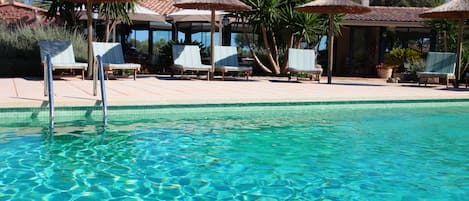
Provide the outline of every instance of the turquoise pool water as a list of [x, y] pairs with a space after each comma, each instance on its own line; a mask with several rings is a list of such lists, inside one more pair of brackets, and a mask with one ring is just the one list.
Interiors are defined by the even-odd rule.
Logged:
[[0, 127], [0, 200], [272, 200], [467, 200], [469, 193], [469, 102], [437, 103], [351, 104], [250, 106], [171, 108], [110, 109], [109, 125], [103, 126], [98, 115], [58, 116], [54, 134], [50, 135], [46, 120], [39, 115], [3, 115]]

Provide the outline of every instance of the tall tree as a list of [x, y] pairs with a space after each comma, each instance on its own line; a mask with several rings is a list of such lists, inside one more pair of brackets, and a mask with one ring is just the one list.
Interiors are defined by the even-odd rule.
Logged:
[[104, 42], [108, 42], [110, 37], [110, 33], [114, 31], [117, 23], [121, 22], [125, 24], [131, 24], [132, 22], [129, 17], [128, 15], [129, 13], [134, 11], [135, 3], [134, 4], [135, 1], [131, 2], [119, 3], [104, 3], [99, 5], [99, 13], [103, 15], [105, 19], [104, 19], [106, 23], [105, 28], [105, 33]]
[[61, 0], [45, 0], [45, 2], [50, 4], [47, 15], [50, 17], [56, 17], [58, 12], [59, 14], [61, 19], [63, 19], [67, 28], [76, 30], [78, 28], [80, 15], [79, 11], [83, 6], [83, 4], [74, 3]]
[[[254, 32], [259, 34], [261, 39], [262, 48], [254, 46], [254, 41], [248, 41], [251, 52], [255, 60], [264, 71], [270, 73], [277, 75], [287, 71], [287, 66], [288, 58], [286, 53], [288, 48], [300, 46], [301, 42], [305, 41], [310, 43], [319, 41], [318, 35], [322, 36], [325, 32], [327, 25], [327, 18], [320, 15], [308, 14], [295, 11], [294, 7], [308, 1], [306, 0], [245, 0], [244, 2], [252, 7], [252, 10], [238, 13], [240, 17], [248, 22]], [[261, 51], [266, 53], [267, 62], [261, 60], [258, 53]], [[246, 33], [244, 38], [249, 40]], [[336, 19], [340, 21], [340, 17]]]
[[[51, 17], [55, 17], [58, 12], [61, 18], [65, 20], [66, 26], [72, 29], [75, 29], [79, 27], [79, 19], [81, 16], [80, 10], [81, 12], [85, 5], [81, 3], [75, 3], [62, 0], [36, 0], [37, 2], [41, 2], [42, 7], [48, 7], [48, 15]], [[132, 22], [128, 16], [129, 12], [133, 12], [134, 4], [139, 0], [132, 0], [131, 2], [119, 3], [108, 3], [94, 4], [92, 10], [98, 12], [104, 16], [106, 23], [111, 25], [116, 22], [122, 22], [126, 24], [130, 24]], [[110, 28], [106, 30], [110, 30]], [[108, 27], [108, 25], [105, 26]]]

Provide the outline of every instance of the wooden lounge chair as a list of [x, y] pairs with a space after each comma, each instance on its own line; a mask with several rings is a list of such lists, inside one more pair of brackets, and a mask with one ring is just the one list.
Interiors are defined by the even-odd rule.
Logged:
[[[179, 71], [182, 78], [185, 71], [193, 71], [197, 73], [201, 72], [205, 72], [209, 73], [211, 69], [211, 65], [205, 65], [201, 63], [200, 48], [195, 45], [173, 45], [172, 50], [173, 62], [175, 63], [170, 67], [173, 71], [172, 76], [174, 75], [174, 71]], [[208, 74], [207, 78], [208, 80], [210, 76]]]
[[69, 69], [71, 70], [76, 69], [81, 70], [82, 80], [84, 79], [84, 71], [87, 70], [88, 64], [86, 63], [76, 63], [72, 44], [68, 41], [39, 41], [38, 43], [40, 50], [41, 62], [44, 68], [44, 80], [46, 73], [47, 68], [46, 55], [47, 53], [50, 54], [52, 66], [52, 70], [63, 69]]
[[455, 80], [456, 57], [456, 53], [442, 52], [429, 52], [426, 59], [425, 68], [424, 72], [417, 72], [418, 81], [419, 87], [422, 82], [424, 82], [426, 87], [429, 78], [437, 78], [441, 79], [441, 78], [445, 79], [447, 88], [448, 86], [449, 80]]
[[111, 43], [95, 42], [92, 43], [93, 48], [93, 52], [95, 59], [99, 54], [102, 58], [103, 66], [105, 71], [106, 79], [110, 78], [109, 77], [107, 72], [112, 73], [113, 70], [133, 70], [133, 76], [136, 81], [136, 75], [142, 65], [133, 63], [125, 63], [122, 47], [120, 43]]
[[237, 51], [236, 47], [228, 46], [215, 46], [214, 49], [214, 55], [215, 71], [223, 73], [222, 74], [222, 80], [224, 80], [225, 74], [227, 72], [243, 72], [246, 77], [246, 80], [248, 80], [249, 76], [252, 72], [252, 67], [244, 66], [239, 66], [238, 60]]
[[289, 69], [288, 75], [289, 81], [291, 78], [291, 74], [294, 73], [304, 73], [308, 74], [309, 79], [312, 80], [314, 75], [319, 84], [321, 76], [321, 75], [323, 71], [321, 67], [316, 67], [316, 55], [314, 50], [310, 49], [298, 49], [290, 48], [288, 51], [288, 71]]

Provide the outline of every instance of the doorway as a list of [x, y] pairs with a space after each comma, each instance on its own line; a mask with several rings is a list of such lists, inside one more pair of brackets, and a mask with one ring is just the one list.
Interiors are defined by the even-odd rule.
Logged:
[[374, 67], [378, 58], [377, 49], [377, 40], [376, 30], [379, 34], [379, 29], [375, 30], [370, 27], [353, 27], [351, 30], [351, 41], [350, 51], [349, 75], [358, 76], [369, 76], [375, 74]]

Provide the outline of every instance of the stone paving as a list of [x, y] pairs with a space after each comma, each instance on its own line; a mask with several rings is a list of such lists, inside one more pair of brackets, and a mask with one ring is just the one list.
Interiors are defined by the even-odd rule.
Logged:
[[[241, 78], [222, 81], [218, 79], [211, 81], [196, 79], [184, 80], [156, 75], [142, 75], [135, 81], [130, 78], [122, 78], [106, 81], [108, 105], [112, 106], [121, 105], [152, 105], [230, 103], [287, 102], [341, 101], [348, 100], [405, 100], [428, 99], [469, 99], [469, 89], [463, 88], [456, 89], [451, 87], [447, 89], [444, 85], [430, 85], [426, 87], [419, 87], [414, 83], [406, 84], [386, 83], [384, 79], [334, 77], [332, 85], [326, 84], [325, 76], [320, 83], [312, 81], [288, 82], [286, 77], [254, 77], [248, 81]], [[43, 81], [39, 78], [0, 78], [0, 107], [4, 108], [25, 107], [38, 107], [47, 105], [48, 98], [43, 95]], [[100, 103], [99, 89], [98, 96], [92, 96], [92, 89], [93, 85], [91, 80], [82, 80], [76, 77], [66, 77], [54, 79], [54, 94], [56, 106], [93, 106]]]

